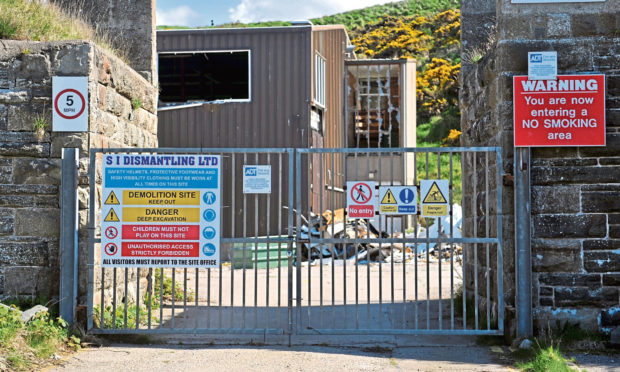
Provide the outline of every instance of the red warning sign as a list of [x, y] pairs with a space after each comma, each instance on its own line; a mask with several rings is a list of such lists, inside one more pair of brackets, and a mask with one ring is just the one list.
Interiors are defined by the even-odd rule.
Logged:
[[122, 235], [123, 239], [148, 240], [200, 240], [200, 226], [196, 225], [123, 225], [122, 230]]
[[199, 257], [199, 242], [122, 242], [122, 256], [125, 257]]
[[528, 80], [528, 76], [515, 76], [513, 80], [514, 118], [514, 146], [519, 147], [543, 147], [590, 146], [605, 146], [605, 75], [598, 74], [594, 75], [558, 75], [557, 80]]
[[105, 236], [109, 239], [115, 239], [118, 235], [118, 231], [115, 226], [111, 226], [105, 229]]
[[347, 215], [351, 218], [372, 218], [375, 216], [375, 212], [377, 208], [376, 198], [374, 194], [375, 183], [370, 181], [351, 181], [353, 182], [347, 182], [348, 195], [347, 193]]
[[115, 255], [118, 251], [117, 245], [114, 243], [108, 243], [105, 247], [104, 249], [106, 254], [109, 255]]

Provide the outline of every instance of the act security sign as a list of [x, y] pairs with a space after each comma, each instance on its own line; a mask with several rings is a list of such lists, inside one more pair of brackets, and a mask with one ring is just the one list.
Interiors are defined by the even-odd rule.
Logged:
[[514, 121], [514, 147], [556, 147], [579, 146], [605, 146], [605, 75], [599, 74], [590, 75], [558, 75], [557, 80], [529, 80], [527, 76], [517, 76], [513, 77]]

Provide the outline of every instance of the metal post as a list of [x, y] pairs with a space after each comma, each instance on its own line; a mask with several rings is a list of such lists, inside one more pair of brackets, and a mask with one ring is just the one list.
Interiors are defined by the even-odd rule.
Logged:
[[78, 192], [77, 194], [78, 180], [79, 156], [76, 148], [62, 148], [62, 157], [61, 195], [60, 258], [60, 301], [59, 306], [60, 316], [70, 324], [73, 324], [77, 302], [77, 294], [78, 274], [77, 270], [78, 254]]
[[515, 154], [515, 241], [516, 263], [516, 305], [517, 327], [517, 337], [529, 337], [533, 335], [532, 312], [532, 300], [531, 291], [532, 287], [531, 242], [531, 225], [530, 182], [530, 148], [517, 148]]

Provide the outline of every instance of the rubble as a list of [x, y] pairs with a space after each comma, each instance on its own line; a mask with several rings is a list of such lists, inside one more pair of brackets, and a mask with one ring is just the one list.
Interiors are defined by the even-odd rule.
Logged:
[[[404, 238], [435, 239], [439, 237], [444, 239], [461, 237], [462, 208], [455, 203], [452, 207], [452, 229], [450, 229], [451, 221], [450, 216], [437, 219], [427, 229], [416, 223], [417, 231], [404, 232], [398, 231], [391, 235], [384, 231], [380, 231], [371, 222], [361, 219], [345, 219], [344, 209], [326, 211], [320, 215], [314, 215], [300, 228], [299, 237], [301, 247], [302, 261], [307, 262], [303, 266], [319, 264], [320, 259], [324, 259], [323, 264], [336, 264], [341, 265], [348, 261], [360, 264], [368, 264], [380, 262], [414, 262], [416, 254], [418, 262], [433, 261], [449, 261], [453, 259], [457, 262], [462, 262], [462, 254], [463, 250], [460, 244], [451, 244], [430, 242], [426, 243], [380, 242], [341, 243], [333, 244], [320, 242], [320, 239], [338, 238], [361, 239], [393, 238], [400, 239]], [[311, 239], [316, 242], [310, 243], [304, 243]]]

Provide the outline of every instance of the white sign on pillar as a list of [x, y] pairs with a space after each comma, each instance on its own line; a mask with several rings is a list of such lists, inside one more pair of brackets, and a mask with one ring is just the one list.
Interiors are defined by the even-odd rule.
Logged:
[[52, 130], [55, 132], [86, 132], [88, 129], [88, 77], [62, 77], [54, 76], [52, 82], [53, 125]]

